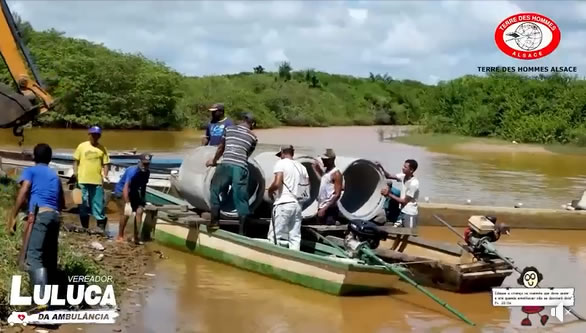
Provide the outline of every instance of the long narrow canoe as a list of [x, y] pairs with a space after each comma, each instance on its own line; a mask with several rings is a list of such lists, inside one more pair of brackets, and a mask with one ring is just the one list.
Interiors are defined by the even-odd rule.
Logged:
[[[334, 295], [356, 295], [389, 293], [397, 284], [399, 277], [381, 266], [363, 264], [357, 260], [344, 258], [344, 254], [336, 248], [313, 242], [303, 241], [301, 251], [293, 250], [270, 243], [265, 239], [251, 238], [220, 229], [210, 233], [203, 223], [182, 224], [160, 218], [147, 210], [144, 226], [142, 231], [142, 235], [154, 233], [154, 240], [164, 245], [242, 269]], [[183, 201], [149, 188], [147, 199], [148, 203], [162, 205], [184, 205]], [[410, 275], [406, 268], [395, 266], [399, 270]]]
[[[422, 285], [459, 293], [467, 293], [489, 291], [494, 287], [498, 287], [503, 283], [504, 279], [513, 273], [513, 269], [501, 259], [493, 259], [489, 261], [479, 261], [473, 262], [471, 257], [461, 248], [455, 245], [435, 242], [417, 237], [411, 237], [407, 240], [408, 245], [400, 252], [384, 248], [386, 244], [381, 244], [374, 252], [383, 260], [390, 263], [401, 263], [406, 265], [414, 275], [414, 279]], [[333, 236], [327, 236], [328, 240], [338, 245], [343, 245], [343, 239]]]

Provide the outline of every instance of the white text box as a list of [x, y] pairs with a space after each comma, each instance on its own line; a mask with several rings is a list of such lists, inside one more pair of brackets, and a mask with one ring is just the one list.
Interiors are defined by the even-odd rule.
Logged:
[[565, 306], [574, 306], [574, 288], [492, 288], [492, 298], [493, 306], [501, 306], [505, 307], [516, 306], [550, 306], [555, 307], [561, 303]]

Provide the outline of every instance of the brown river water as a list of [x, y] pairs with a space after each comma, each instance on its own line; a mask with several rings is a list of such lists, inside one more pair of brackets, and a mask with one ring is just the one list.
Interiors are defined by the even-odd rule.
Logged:
[[[123, 311], [133, 312], [131, 319], [120, 324], [123, 332], [433, 332], [515, 332], [519, 331], [586, 332], [586, 325], [568, 314], [563, 323], [552, 317], [544, 328], [535, 314], [530, 317], [533, 323], [532, 328], [521, 328], [520, 323], [524, 315], [519, 308], [492, 307], [490, 292], [465, 295], [430, 289], [478, 325], [471, 328], [411, 286], [404, 284], [392, 295], [368, 297], [336, 297], [261, 276], [166, 248], [161, 248], [169, 259], [157, 262], [152, 269], [154, 275], [144, 296], [123, 303]], [[433, 152], [420, 148], [397, 143], [379, 142], [376, 128], [370, 127], [333, 128], [288, 128], [257, 131], [260, 143], [271, 145], [285, 143], [314, 148], [315, 152], [327, 147], [333, 147], [339, 154], [380, 160], [391, 171], [399, 170], [404, 159], [413, 158], [419, 162], [418, 176], [421, 182], [421, 197], [429, 196], [432, 202], [464, 203], [468, 198], [477, 204], [509, 206], [522, 201], [525, 206], [555, 208], [578, 197], [586, 187], [586, 156], [527, 153], [452, 153], [449, 148]], [[505, 255], [513, 258], [520, 267], [537, 266], [544, 276], [543, 286], [574, 287], [576, 294], [576, 311], [586, 317], [586, 231], [514, 230], [510, 236], [500, 240], [497, 246]], [[166, 155], [179, 155], [199, 144], [201, 132], [154, 132], [106, 131], [102, 142], [111, 150], [134, 148], [162, 152]], [[28, 130], [25, 145], [30, 147], [36, 142], [45, 141], [57, 148], [70, 149], [86, 138], [83, 131], [61, 130]], [[429, 239], [456, 242], [458, 238], [443, 227], [422, 227], [422, 236]], [[112, 332], [112, 326], [88, 326], [72, 325], [62, 330], [75, 333], [77, 326], [91, 332]], [[0, 145], [15, 147], [16, 140], [7, 132], [0, 132]], [[517, 273], [513, 273], [504, 281], [503, 286], [516, 286]]]

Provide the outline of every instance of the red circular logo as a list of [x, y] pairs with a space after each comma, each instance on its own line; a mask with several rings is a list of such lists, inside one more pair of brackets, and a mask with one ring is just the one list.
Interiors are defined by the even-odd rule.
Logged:
[[514, 58], [524, 60], [532, 60], [544, 57], [552, 53], [559, 45], [561, 38], [561, 33], [559, 27], [554, 21], [547, 17], [536, 13], [520, 13], [511, 16], [502, 21], [497, 27], [495, 31], [495, 41], [498, 48], [504, 53]]

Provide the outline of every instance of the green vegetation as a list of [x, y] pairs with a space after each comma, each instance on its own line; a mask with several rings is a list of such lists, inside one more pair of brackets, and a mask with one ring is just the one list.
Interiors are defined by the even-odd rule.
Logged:
[[[281, 63], [276, 72], [269, 72], [260, 64], [249, 71], [231, 75], [200, 77], [185, 77], [159, 62], [151, 61], [140, 55], [124, 54], [84, 40], [69, 38], [54, 30], [36, 31], [26, 22], [18, 21], [21, 32], [51, 93], [61, 101], [55, 111], [40, 118], [39, 122], [44, 126], [77, 127], [98, 123], [105, 127], [146, 129], [199, 128], [205, 125], [209, 117], [208, 106], [215, 102], [225, 102], [229, 116], [235, 117], [239, 111], [254, 111], [260, 127], [291, 126], [369, 125], [381, 124], [422, 125], [429, 131], [479, 137], [494, 137], [526, 143], [572, 143], [586, 146], [586, 81], [559, 75], [543, 76], [532, 78], [514, 74], [494, 74], [487, 77], [467, 76], [432, 86], [409, 80], [396, 80], [387, 74], [381, 75], [370, 73], [369, 77], [362, 78], [324, 73], [311, 69], [294, 70], [293, 65], [287, 62]], [[0, 78], [9, 83], [10, 77], [6, 71]]]
[[497, 137], [510, 141], [514, 140], [525, 143], [574, 143], [578, 145], [586, 145], [586, 81], [561, 75], [542, 76], [531, 78], [513, 74], [504, 74], [500, 73], [485, 77], [467, 76], [443, 83], [431, 90], [423, 121], [431, 131], [437, 132], [462, 134], [467, 136]]

